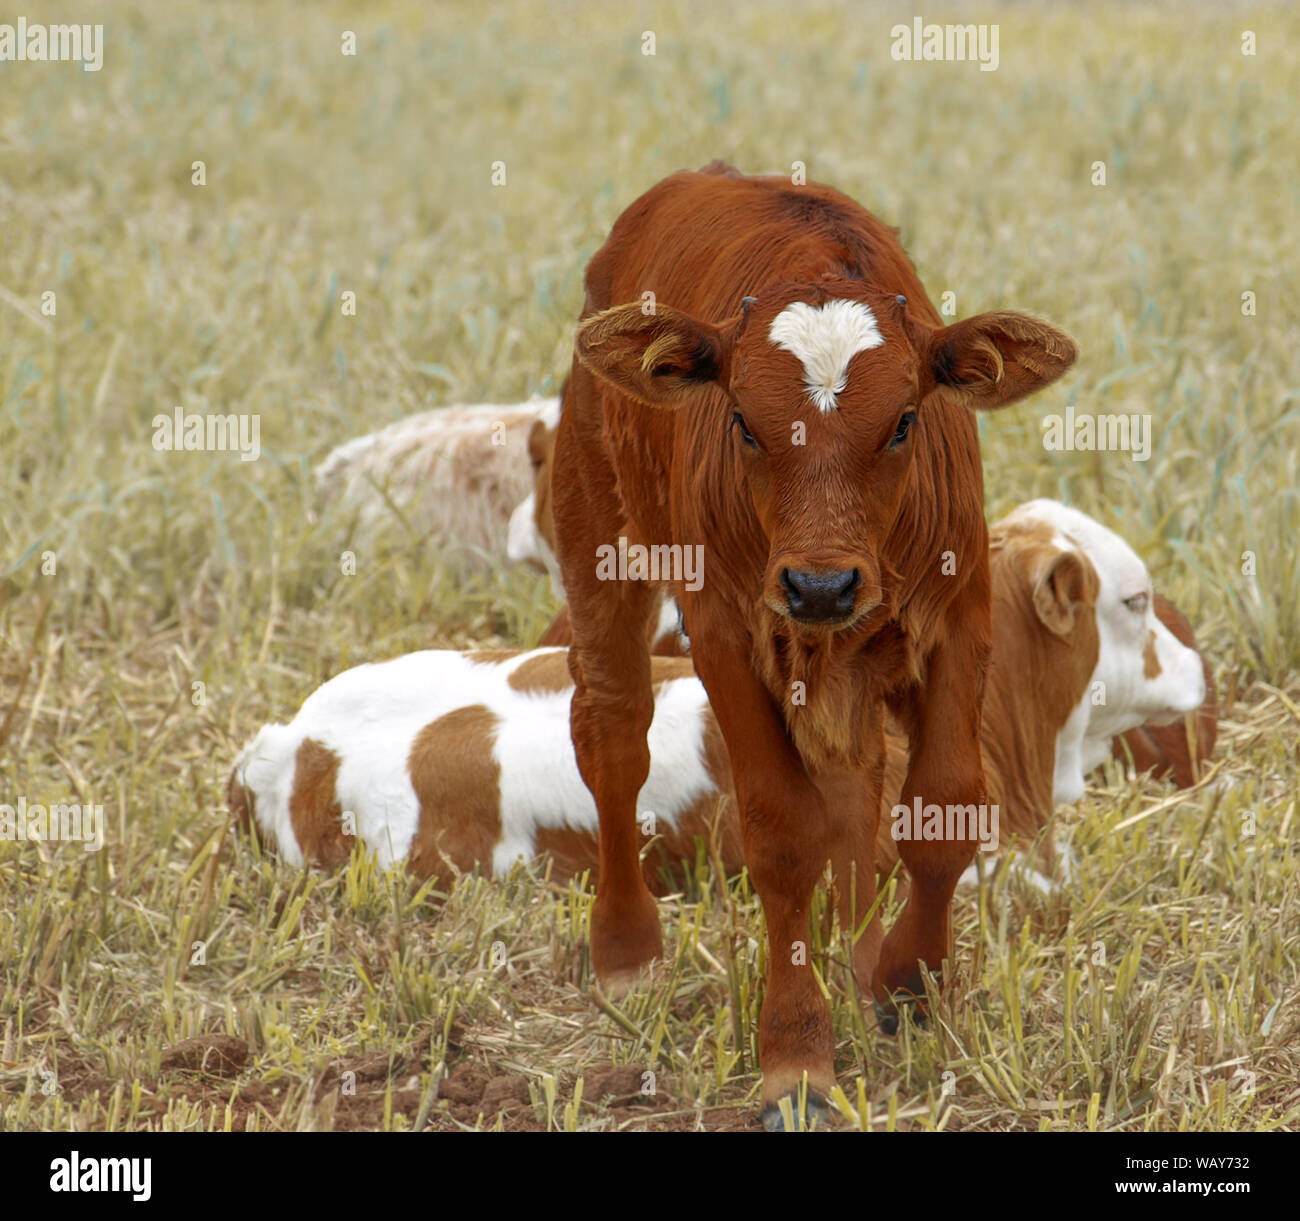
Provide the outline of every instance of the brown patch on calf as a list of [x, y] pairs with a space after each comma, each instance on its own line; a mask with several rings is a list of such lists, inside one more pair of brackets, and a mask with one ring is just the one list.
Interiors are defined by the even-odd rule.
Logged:
[[599, 857], [597, 833], [562, 826], [558, 827], [537, 827], [534, 838], [534, 856], [550, 855], [552, 863], [550, 874], [553, 880], [563, 882], [589, 871], [593, 885], [597, 878]]
[[1156, 678], [1162, 672], [1157, 653], [1156, 635], [1154, 631], [1150, 631], [1143, 651], [1144, 677], [1149, 680]]
[[567, 652], [553, 652], [531, 657], [513, 669], [506, 682], [514, 690], [522, 692], [541, 691], [553, 693], [563, 691], [572, 687], [572, 678], [569, 671]]
[[238, 768], [234, 768], [230, 775], [227, 787], [227, 804], [233, 820], [241, 831], [246, 834], [257, 835], [257, 830], [255, 815], [255, 799], [253, 791], [245, 786], [239, 779]]
[[538, 419], [533, 426], [528, 439], [528, 453], [533, 472], [534, 510], [533, 514], [535, 527], [539, 535], [554, 553], [555, 543], [555, 531], [552, 504], [551, 477], [555, 446], [556, 430], [547, 426], [544, 420]]
[[499, 770], [492, 754], [498, 717], [482, 704], [458, 708], [425, 726], [414, 738], [406, 765], [420, 805], [419, 825], [411, 844], [407, 865], [408, 871], [422, 881], [434, 876], [446, 880], [477, 865], [490, 872], [494, 848], [501, 837]]
[[501, 664], [512, 660], [519, 655], [520, 650], [509, 648], [490, 648], [470, 651], [464, 654], [468, 661], [478, 664]]
[[328, 869], [338, 868], [348, 860], [355, 838], [343, 834], [341, 808], [336, 793], [339, 756], [314, 739], [304, 738], [296, 754], [295, 769], [289, 804], [291, 826], [300, 849], [309, 863]]

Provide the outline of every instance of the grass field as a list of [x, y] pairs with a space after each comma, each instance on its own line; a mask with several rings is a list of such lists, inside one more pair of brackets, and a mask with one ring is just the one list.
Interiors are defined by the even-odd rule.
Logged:
[[[105, 5], [103, 70], [66, 63], [0, 63], [0, 803], [100, 802], [106, 809], [105, 848], [0, 841], [0, 1129], [733, 1128], [754, 1123], [762, 918], [746, 885], [708, 877], [664, 910], [668, 964], [649, 990], [601, 1007], [584, 947], [591, 896], [522, 866], [505, 882], [463, 878], [444, 903], [355, 859], [340, 875], [302, 874], [254, 854], [225, 827], [224, 780], [238, 745], [344, 667], [420, 647], [532, 642], [555, 610], [545, 579], [503, 566], [462, 581], [401, 524], [340, 574], [341, 522], [311, 517], [310, 467], [333, 445], [423, 407], [554, 392], [566, 368], [585, 263], [622, 207], [664, 174], [723, 156], [746, 170], [790, 172], [795, 161], [899, 227], [933, 299], [952, 291], [959, 317], [1001, 305], [1047, 316], [1079, 341], [1079, 365], [1042, 396], [981, 420], [990, 518], [1035, 494], [1069, 499], [1127, 536], [1192, 621], [1217, 675], [1223, 717], [1215, 782], [1187, 795], [1110, 775], [1058, 821], [1071, 830], [1083, 867], [1064, 895], [1045, 900], [1007, 878], [957, 899], [958, 960], [928, 1026], [885, 1037], [854, 1000], [835, 943], [815, 958], [834, 1008], [843, 1123], [872, 1129], [1271, 1129], [1300, 1127], [1300, 817], [1300, 451], [1296, 137], [1300, 13], [1293, 6], [984, 4], [920, 10], [927, 19], [998, 23], [1000, 64], [893, 62], [890, 29], [911, 7], [755, 4], [190, 4]], [[175, 409], [257, 414], [262, 456], [156, 451], [152, 419]], [[1150, 413], [1152, 454], [1046, 451], [1041, 419], [1066, 410]], [[86, 20], [74, 7], [29, 3], [28, 22]]]

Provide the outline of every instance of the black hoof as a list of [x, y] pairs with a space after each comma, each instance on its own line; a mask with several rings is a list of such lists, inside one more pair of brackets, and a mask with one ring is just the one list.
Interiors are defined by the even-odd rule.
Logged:
[[798, 1091], [794, 1091], [784, 1097], [789, 1098], [794, 1128], [787, 1127], [779, 1105], [774, 1103], [768, 1103], [762, 1109], [760, 1117], [765, 1130], [770, 1132], [830, 1130], [830, 1107], [825, 1097], [816, 1090], [808, 1089], [804, 1114], [800, 1117]]
[[874, 1008], [880, 1029], [884, 1034], [892, 1036], [897, 1034], [900, 1016], [903, 1006], [907, 1006], [910, 1011], [913, 1024], [922, 1028], [928, 1023], [928, 1014], [912, 999], [901, 999], [891, 1006], [875, 1000]]

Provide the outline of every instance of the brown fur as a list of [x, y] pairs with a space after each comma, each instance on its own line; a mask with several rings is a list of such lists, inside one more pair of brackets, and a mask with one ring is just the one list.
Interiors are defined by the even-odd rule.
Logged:
[[[656, 613], [648, 621], [646, 635], [652, 656], [679, 658], [687, 656], [681, 636], [676, 630], [660, 633], [658, 629], [658, 617]], [[560, 610], [537, 642], [539, 647], [561, 646], [568, 647], [573, 643], [572, 626], [567, 605]]]
[[337, 868], [348, 860], [354, 838], [343, 833], [341, 808], [335, 796], [339, 757], [315, 739], [303, 739], [296, 756], [295, 770], [289, 804], [291, 824], [295, 838], [307, 862], [328, 869]]
[[570, 687], [572, 680], [568, 670], [567, 657], [564, 653], [552, 653], [531, 658], [514, 669], [507, 680], [508, 685], [515, 690], [524, 691], [533, 690], [560, 691]]
[[[650, 765], [644, 737], [652, 712], [646, 628], [656, 593], [639, 582], [601, 582], [593, 571], [597, 547], [617, 540], [706, 546], [706, 580], [696, 593], [675, 586], [698, 670], [734, 761], [745, 856], [764, 906], [772, 952], [759, 1038], [768, 1107], [805, 1073], [824, 1092], [833, 1081], [829, 1011], [810, 971], [793, 963], [789, 947], [807, 939], [811, 893], [827, 863], [856, 875], [863, 908], [872, 899], [875, 836], [884, 770], [883, 712], [887, 704], [909, 736], [910, 762], [903, 798], [968, 805], [986, 800], [979, 746], [980, 708], [991, 633], [988, 557], [977, 434], [971, 408], [1004, 406], [1060, 375], [1076, 356], [1069, 338], [1033, 318], [997, 312], [943, 326], [892, 230], [829, 187], [741, 175], [713, 164], [705, 174], [676, 173], [625, 210], [586, 272], [587, 295], [557, 436], [553, 490], [557, 551], [573, 619], [573, 742], [600, 816], [601, 877], [592, 918], [592, 962], [605, 980], [627, 979], [662, 952], [658, 915], [637, 863], [636, 796]], [[859, 985], [887, 1003], [895, 992], [921, 993], [918, 959], [936, 969], [951, 947], [952, 891], [975, 843], [923, 841], [900, 846], [914, 881], [909, 903], [881, 949], [878, 927], [861, 940], [853, 959]], [[817, 305], [838, 297], [869, 304], [886, 343], [856, 355], [838, 409], [822, 419], [803, 393], [798, 360], [766, 339], [773, 318], [795, 300]], [[785, 614], [785, 572], [846, 573], [859, 577], [844, 621], [811, 627]], [[900, 444], [891, 442], [909, 409], [917, 420]], [[806, 444], [791, 443], [794, 418], [807, 420]], [[733, 424], [739, 412], [756, 442], [750, 447]], [[639, 304], [648, 290], [657, 302], [648, 315]]]
[[1161, 669], [1157, 652], [1155, 631], [1148, 632], [1148, 638], [1143, 650], [1144, 672], [1144, 678], [1153, 679], [1159, 676]]
[[420, 804], [420, 821], [408, 857], [408, 870], [421, 879], [437, 876], [444, 879], [477, 867], [490, 872], [493, 849], [501, 835], [499, 771], [491, 753], [497, 717], [483, 705], [471, 705], [454, 710], [423, 728], [413, 741], [408, 760], [408, 771]]
[[466, 653], [467, 659], [475, 663], [492, 664], [497, 664], [511, 659], [517, 655], [517, 650], [503, 647], [473, 650]]
[[227, 785], [227, 805], [234, 822], [241, 832], [254, 837], [258, 836], [256, 813], [256, 803], [254, 793], [243, 785], [238, 779], [238, 768], [233, 768], [229, 777]]
[[555, 430], [548, 427], [545, 421], [539, 418], [534, 424], [528, 439], [528, 456], [533, 473], [534, 509], [534, 518], [539, 534], [554, 548], [554, 521], [550, 480], [550, 472], [553, 462]]
[[[529, 440], [529, 451], [533, 474], [534, 524], [541, 538], [554, 554], [556, 546], [551, 486], [556, 432], [539, 419]], [[686, 656], [681, 636], [677, 631], [658, 632], [658, 614], [652, 614], [647, 621], [647, 636], [653, 656], [679, 657]], [[574, 642], [567, 604], [563, 606], [537, 642], [539, 647], [561, 646], [568, 647]]]

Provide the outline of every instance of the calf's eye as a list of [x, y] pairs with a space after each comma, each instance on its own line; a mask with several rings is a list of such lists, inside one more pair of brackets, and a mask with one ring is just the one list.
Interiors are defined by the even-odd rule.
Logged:
[[891, 449], [901, 445], [906, 438], [911, 425], [915, 423], [916, 417], [914, 412], [908, 411], [901, 417], [896, 430], [889, 443]]
[[1124, 605], [1135, 614], [1144, 614], [1146, 610], [1148, 602], [1148, 594], [1142, 593], [1124, 600]]
[[739, 428], [742, 441], [751, 448], [757, 448], [757, 444], [755, 439], [749, 431], [743, 418], [739, 412], [733, 413], [730, 426]]

